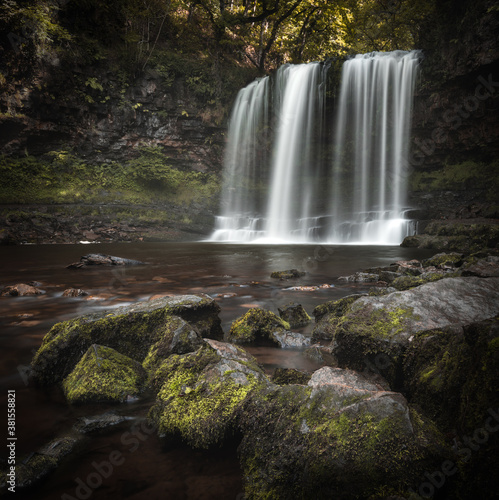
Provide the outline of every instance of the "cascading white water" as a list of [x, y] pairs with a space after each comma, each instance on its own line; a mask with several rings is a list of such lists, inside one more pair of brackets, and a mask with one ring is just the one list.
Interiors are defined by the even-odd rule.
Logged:
[[263, 190], [262, 182], [265, 182], [263, 171], [267, 162], [266, 152], [267, 148], [265, 143], [269, 121], [269, 78], [267, 77], [252, 82], [238, 93], [231, 115], [224, 165], [224, 177], [222, 197], [222, 215], [217, 217], [215, 230], [211, 240], [248, 242], [263, 235], [260, 218], [258, 214]]
[[397, 51], [389, 53], [375, 53], [360, 55], [345, 62], [343, 67], [334, 145], [334, 163], [330, 214], [332, 219], [327, 239], [333, 242], [353, 242], [379, 244], [399, 244], [411, 231], [412, 223], [404, 218], [406, 188], [408, 172], [407, 160], [413, 96], [419, 56], [417, 51], [408, 52]]
[[[412, 223], [404, 218], [408, 147], [413, 95], [419, 53], [398, 51], [390, 53], [374, 53], [358, 56], [344, 63], [342, 76], [334, 146], [334, 163], [325, 174], [321, 150], [325, 103], [325, 83], [327, 68], [326, 64], [286, 65], [279, 69], [274, 80], [274, 93], [270, 91], [272, 79], [268, 78], [257, 80], [239, 92], [231, 116], [225, 162], [225, 173], [221, 216], [217, 217], [215, 231], [209, 240], [244, 242], [308, 242], [398, 244], [411, 231]], [[268, 110], [273, 96], [273, 114]], [[266, 155], [269, 144], [272, 152]]]

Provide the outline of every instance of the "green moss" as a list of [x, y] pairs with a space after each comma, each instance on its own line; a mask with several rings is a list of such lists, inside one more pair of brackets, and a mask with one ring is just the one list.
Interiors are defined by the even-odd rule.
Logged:
[[332, 314], [333, 316], [340, 317], [347, 313], [352, 303], [356, 301], [356, 300], [364, 295], [356, 294], [339, 299], [335, 301], [330, 301], [316, 306], [313, 312], [316, 322], [322, 317], [327, 314]]
[[234, 430], [236, 409], [255, 388], [261, 385], [260, 371], [255, 365], [253, 373], [243, 365], [236, 362], [237, 370], [228, 369], [220, 371], [214, 367], [221, 359], [210, 346], [203, 346], [195, 354], [174, 355], [164, 361], [156, 373], [156, 381], [164, 380], [157, 396], [157, 402], [150, 412], [150, 416], [157, 422], [159, 435], [170, 436], [177, 436], [190, 445], [197, 448], [206, 448], [220, 443]]
[[438, 454], [443, 442], [439, 433], [414, 410], [410, 409], [410, 424], [403, 409], [387, 412], [365, 403], [368, 395], [360, 396], [354, 401], [338, 398], [338, 393], [327, 390], [314, 391], [309, 387], [289, 385], [262, 392], [254, 393], [242, 409], [241, 425], [244, 437], [239, 449], [245, 478], [245, 492], [249, 498], [310, 498], [311, 492], [314, 498], [366, 498], [383, 488], [391, 487], [400, 495], [411, 485], [417, 482], [424, 469]]
[[63, 390], [69, 403], [108, 402], [125, 402], [128, 395], [138, 396], [144, 388], [145, 373], [140, 364], [108, 347], [94, 345], [88, 349], [83, 357], [63, 383]]
[[437, 267], [446, 265], [447, 266], [455, 266], [459, 264], [462, 260], [463, 256], [461, 253], [439, 253], [430, 258], [423, 261], [422, 263], [424, 267], [433, 266]]
[[456, 276], [446, 273], [430, 273], [423, 276], [402, 276], [397, 278], [393, 281], [391, 285], [395, 288], [400, 291], [407, 290], [430, 282], [434, 282], [444, 278], [449, 277]]
[[233, 322], [229, 334], [229, 340], [238, 343], [248, 343], [263, 340], [271, 340], [273, 332], [277, 330], [289, 330], [291, 325], [270, 311], [267, 311], [260, 308], [252, 308], [240, 318]]
[[277, 384], [281, 385], [292, 384], [307, 384], [310, 379], [311, 375], [295, 369], [289, 368], [277, 368], [274, 372], [272, 377], [272, 381]]

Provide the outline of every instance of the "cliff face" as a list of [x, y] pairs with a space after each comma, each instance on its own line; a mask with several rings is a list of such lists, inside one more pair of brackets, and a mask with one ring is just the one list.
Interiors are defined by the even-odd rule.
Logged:
[[498, 217], [499, 125], [499, 12], [492, 2], [478, 1], [476, 8], [471, 9], [462, 2], [455, 2], [454, 20], [451, 16], [446, 27], [434, 26], [422, 41], [424, 59], [421, 65], [421, 79], [418, 92], [415, 98], [410, 164], [412, 172], [410, 186], [410, 203], [421, 210], [421, 219]]
[[182, 78], [176, 78], [165, 83], [164, 77], [155, 71], [149, 71], [139, 78], [129, 79], [109, 71], [98, 72], [94, 69], [76, 68], [71, 71], [64, 71], [58, 67], [52, 67], [44, 74], [38, 75], [32, 85], [13, 87], [1, 96], [0, 101], [4, 114], [0, 122], [0, 148], [5, 155], [19, 156], [27, 153], [37, 157], [51, 151], [70, 150], [90, 162], [125, 161], [133, 156], [135, 148], [140, 145], [161, 145], [170, 165], [180, 169], [207, 172], [219, 172], [223, 150], [225, 126], [225, 109], [217, 110], [200, 102]]

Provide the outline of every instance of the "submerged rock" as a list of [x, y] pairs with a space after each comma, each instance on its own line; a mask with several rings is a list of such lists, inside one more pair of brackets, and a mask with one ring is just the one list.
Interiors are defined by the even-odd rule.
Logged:
[[65, 290], [64, 291], [62, 295], [64, 297], [80, 297], [87, 296], [90, 294], [82, 289], [70, 288]]
[[440, 465], [447, 452], [441, 436], [430, 423], [409, 406], [401, 394], [387, 391], [361, 375], [351, 371], [324, 367], [313, 374], [307, 385], [272, 386], [253, 392], [240, 409], [240, 427], [243, 437], [239, 450], [245, 481], [245, 493], [250, 498], [299, 498], [334, 499], [365, 498], [387, 489], [395, 495], [406, 493], [408, 485], [417, 484], [419, 477], [427, 469], [432, 470]]
[[252, 356], [234, 345], [207, 339], [205, 345], [195, 352], [182, 355], [173, 355], [164, 360], [156, 372], [156, 384], [159, 389], [156, 402], [149, 415], [157, 426], [159, 435], [165, 438], [178, 438], [195, 448], [206, 448], [220, 444], [233, 433], [236, 427], [237, 409], [253, 390], [271, 384]]
[[7, 286], [1, 291], [1, 296], [31, 296], [44, 294], [45, 292], [37, 287], [38, 286], [33, 286], [29, 284], [20, 283], [15, 285]]
[[114, 349], [94, 344], [87, 351], [72, 371], [63, 381], [63, 389], [68, 402], [74, 404], [94, 402], [104, 402], [121, 403], [126, 401], [129, 396], [136, 397], [143, 391], [147, 374], [140, 363], [115, 351]]
[[79, 418], [73, 427], [74, 430], [83, 434], [89, 434], [103, 431], [114, 427], [124, 422], [131, 420], [133, 418], [122, 415], [119, 415], [112, 411], [103, 414], [92, 416]]
[[91, 266], [128, 266], [145, 265], [145, 263], [137, 260], [123, 258], [109, 255], [101, 254], [88, 254], [81, 257], [79, 262], [73, 263], [66, 267], [69, 269], [78, 269]]
[[299, 278], [307, 274], [306, 273], [301, 271], [299, 271], [296, 269], [289, 269], [291, 270], [279, 271], [275, 271], [271, 273], [270, 277], [282, 280]]
[[32, 377], [42, 385], [50, 385], [60, 382], [72, 371], [83, 355], [93, 343], [113, 348], [120, 353], [140, 362], [144, 360], [151, 347], [166, 336], [170, 337], [172, 329], [171, 322], [178, 326], [178, 316], [191, 323], [205, 337], [221, 338], [223, 334], [218, 313], [220, 309], [214, 300], [205, 295], [185, 295], [159, 299], [147, 302], [141, 302], [125, 307], [107, 310], [83, 316], [54, 325], [44, 338], [41, 346], [32, 360]]
[[273, 333], [282, 334], [290, 328], [290, 325], [272, 312], [259, 308], [250, 308], [248, 312], [232, 323], [229, 335], [229, 341], [237, 343], [252, 343], [260, 341], [269, 341], [278, 345], [282, 343]]

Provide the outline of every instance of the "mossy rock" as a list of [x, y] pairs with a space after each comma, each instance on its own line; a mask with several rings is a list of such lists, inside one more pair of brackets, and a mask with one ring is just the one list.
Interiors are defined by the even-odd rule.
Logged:
[[275, 330], [281, 333], [290, 329], [290, 325], [272, 312], [259, 308], [250, 308], [248, 312], [233, 322], [229, 334], [229, 341], [237, 343], [252, 343], [264, 341], [269, 341], [277, 345], [280, 345], [279, 341], [272, 337]]
[[476, 428], [481, 426], [489, 408], [499, 408], [499, 339], [499, 317], [463, 326], [451, 326], [447, 328], [430, 330], [417, 334], [406, 352], [404, 362], [404, 377], [406, 389], [410, 395], [412, 401], [416, 403], [445, 431], [457, 430], [461, 434], [473, 432]]
[[403, 355], [416, 333], [438, 327], [445, 327], [455, 324], [464, 324], [485, 319], [499, 313], [499, 278], [446, 278], [405, 291], [377, 297], [363, 297], [354, 302], [347, 313], [339, 318], [332, 318], [335, 322], [329, 326], [334, 333], [333, 342], [333, 352], [340, 367], [350, 368], [361, 371], [368, 369], [381, 374], [388, 380], [392, 387], [400, 387]]
[[307, 384], [310, 379], [311, 375], [296, 369], [290, 368], [277, 368], [274, 372], [272, 377], [272, 381], [278, 385], [297, 384]]
[[312, 320], [301, 304], [290, 303], [282, 307], [278, 308], [279, 316], [290, 325], [291, 328], [295, 328], [306, 325]]
[[207, 448], [222, 444], [226, 438], [231, 436], [236, 428], [237, 409], [251, 392], [271, 384], [262, 370], [258, 367], [254, 358], [241, 349], [233, 345], [211, 340], [207, 340], [205, 345], [196, 352], [182, 355], [173, 355], [164, 361], [156, 373], [156, 383], [159, 388], [156, 403], [151, 410], [149, 416], [156, 423], [160, 437], [171, 439], [180, 439], [194, 448]]
[[90, 347], [71, 373], [63, 380], [63, 389], [68, 403], [77, 404], [95, 402], [107, 402], [118, 403], [125, 402], [128, 396], [138, 396], [144, 389], [146, 374], [140, 363], [119, 353], [111, 348], [94, 344]]
[[365, 294], [354, 294], [342, 298], [338, 300], [330, 301], [319, 305], [314, 308], [313, 314], [315, 318], [316, 324], [324, 316], [327, 314], [331, 314], [337, 317], [341, 317], [345, 314], [352, 303], [359, 298], [365, 296]]
[[241, 407], [240, 427], [244, 437], [239, 448], [245, 483], [245, 493], [248, 498], [338, 499], [373, 498], [381, 491], [389, 491], [403, 496], [410, 485], [417, 484], [424, 471], [438, 468], [448, 452], [440, 434], [431, 423], [410, 407], [400, 394], [384, 391], [360, 375], [353, 372], [326, 367], [316, 371], [307, 385], [289, 385], [273, 387], [253, 393]]
[[313, 312], [317, 324], [314, 328], [312, 335], [313, 340], [330, 340], [332, 339], [337, 328], [341, 322], [341, 318], [347, 313], [354, 302], [360, 298], [365, 296], [365, 294], [354, 294], [335, 301], [329, 301], [323, 304], [316, 306]]
[[431, 272], [433, 273], [424, 273], [418, 276], [402, 276], [397, 278], [392, 282], [391, 286], [399, 291], [406, 290], [422, 285], [426, 283], [437, 281], [446, 277], [450, 277], [449, 274], [443, 273]]
[[178, 316], [191, 323], [204, 336], [218, 338], [223, 335], [218, 314], [220, 310], [215, 301], [208, 296], [187, 295], [164, 298], [100, 312], [83, 316], [54, 325], [44, 338], [41, 346], [32, 360], [32, 377], [41, 385], [52, 385], [61, 381], [72, 371], [84, 352], [93, 344], [108, 346], [133, 359], [142, 362], [148, 353], [151, 346], [162, 339], [165, 332], [169, 332], [168, 326], [174, 316]]
[[409, 397], [427, 415], [434, 420], [438, 427], [448, 435], [455, 436], [458, 455], [460, 461], [457, 474], [448, 479], [449, 498], [475, 498], [479, 492], [480, 498], [494, 498], [499, 485], [495, 471], [499, 457], [499, 393], [497, 389], [499, 385], [499, 317], [485, 321], [471, 324], [463, 327], [457, 326], [427, 331], [416, 335], [406, 353], [403, 367], [406, 390]]
[[164, 359], [173, 354], [184, 354], [195, 351], [203, 344], [203, 340], [200, 334], [196, 328], [192, 326], [181, 318], [176, 316], [172, 316], [169, 321], [165, 323], [160, 340], [151, 346], [148, 353], [143, 362], [143, 366], [152, 377], [155, 371]]
[[440, 253], [436, 254], [430, 258], [422, 261], [424, 267], [432, 266], [439, 267], [445, 266], [458, 267], [463, 259], [463, 253], [452, 252], [450, 253]]
[[303, 276], [307, 273], [299, 271], [296, 269], [289, 269], [291, 270], [279, 271], [275, 271], [271, 273], [270, 277], [273, 278], [282, 280], [295, 279]]

